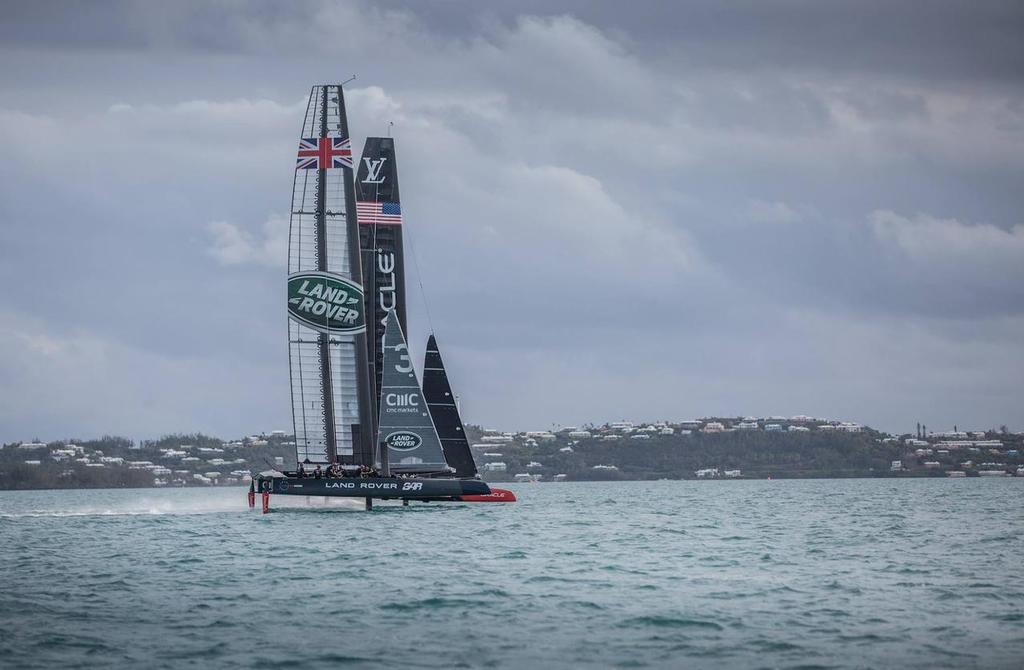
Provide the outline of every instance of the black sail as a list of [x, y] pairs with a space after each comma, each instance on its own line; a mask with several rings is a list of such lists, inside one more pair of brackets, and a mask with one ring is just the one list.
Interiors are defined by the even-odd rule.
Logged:
[[423, 388], [424, 396], [438, 434], [441, 440], [446, 462], [456, 470], [456, 476], [462, 478], [476, 477], [478, 473], [450, 383], [434, 335], [430, 335], [427, 346], [423, 372]]
[[352, 153], [342, 87], [338, 85], [319, 85], [312, 88], [298, 145], [290, 220], [288, 270], [288, 326], [292, 404], [297, 460], [318, 463], [337, 461], [371, 465], [374, 460], [375, 417], [367, 358], [366, 325], [353, 177]]
[[[402, 231], [402, 217], [394, 138], [370, 137], [366, 141], [356, 176], [356, 193], [367, 319], [370, 326], [367, 340], [368, 356], [376, 389], [380, 389], [382, 384], [384, 350], [382, 345], [389, 313], [394, 310], [403, 332], [407, 332], [405, 282]], [[380, 396], [376, 395], [378, 417], [380, 410]]]

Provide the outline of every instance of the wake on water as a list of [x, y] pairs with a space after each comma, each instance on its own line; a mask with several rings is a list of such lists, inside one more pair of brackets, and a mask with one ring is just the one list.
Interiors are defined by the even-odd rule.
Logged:
[[[127, 500], [120, 499], [106, 504], [96, 504], [94, 500], [87, 504], [67, 506], [68, 501], [62, 499], [63, 505], [58, 508], [41, 509], [35, 508], [16, 510], [0, 509], [0, 519], [60, 517], [196, 515], [251, 512], [247, 504], [244, 488], [199, 490], [194, 497], [168, 496], [169, 491], [154, 495], [151, 490], [140, 490], [140, 497]], [[293, 497], [273, 496], [272, 509], [305, 510], [321, 511], [326, 510], [364, 510], [364, 502], [360, 499], [336, 499], [317, 497]]]

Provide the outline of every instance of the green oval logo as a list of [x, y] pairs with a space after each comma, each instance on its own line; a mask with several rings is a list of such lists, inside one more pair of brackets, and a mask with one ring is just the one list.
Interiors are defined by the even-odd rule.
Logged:
[[307, 271], [293, 274], [288, 276], [288, 311], [290, 316], [300, 323], [320, 332], [353, 333], [362, 332], [365, 328], [363, 287], [337, 274], [320, 271]]
[[416, 433], [406, 430], [401, 430], [392, 433], [387, 436], [384, 441], [388, 448], [397, 451], [410, 451], [418, 448], [422, 443], [422, 438]]

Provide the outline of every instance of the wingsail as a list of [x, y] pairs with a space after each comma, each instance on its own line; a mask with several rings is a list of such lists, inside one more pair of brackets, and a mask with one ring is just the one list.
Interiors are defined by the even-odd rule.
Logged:
[[353, 176], [353, 160], [342, 87], [338, 85], [317, 85], [311, 90], [299, 143], [294, 177], [289, 236], [288, 279], [288, 330], [292, 403], [297, 460], [318, 463], [340, 462], [372, 465], [374, 428], [366, 340], [366, 321]]
[[396, 313], [393, 309], [387, 316], [383, 348], [383, 363], [378, 441], [382, 451], [386, 449], [388, 464], [392, 472], [450, 472], [442, 447], [418, 382], [409, 354], [407, 344]]
[[454, 468], [458, 477], [469, 478], [477, 476], [478, 472], [469, 445], [456, 401], [437, 345], [435, 335], [431, 335], [428, 341], [423, 370], [423, 391], [431, 415], [442, 444], [446, 461]]
[[402, 216], [394, 138], [370, 137], [366, 141], [357, 172], [355, 185], [365, 292], [366, 313], [369, 325], [368, 355], [376, 388], [381, 389], [384, 351], [382, 346], [387, 318], [390, 312], [395, 311], [402, 332], [407, 332], [405, 282], [402, 230]]

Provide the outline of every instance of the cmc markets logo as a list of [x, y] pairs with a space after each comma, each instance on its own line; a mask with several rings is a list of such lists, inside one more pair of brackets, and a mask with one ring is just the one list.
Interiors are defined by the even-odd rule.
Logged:
[[363, 291], [360, 285], [336, 274], [320, 271], [308, 271], [293, 274], [288, 277], [288, 312], [293, 319], [319, 332], [355, 333], [362, 332], [365, 328], [364, 304]]
[[388, 448], [397, 451], [409, 451], [417, 449], [422, 443], [422, 438], [416, 433], [409, 431], [397, 431], [388, 435], [384, 441]]

